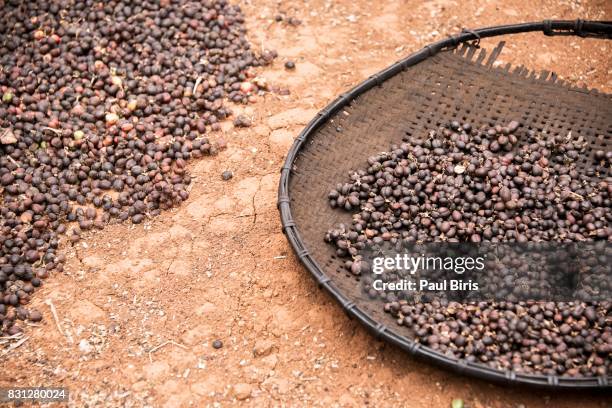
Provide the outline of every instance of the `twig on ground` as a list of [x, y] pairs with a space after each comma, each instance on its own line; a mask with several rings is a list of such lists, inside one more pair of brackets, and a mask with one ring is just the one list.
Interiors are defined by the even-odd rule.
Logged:
[[52, 314], [56, 325], [57, 330], [67, 339], [68, 339], [66, 335], [62, 329], [61, 328], [59, 319], [56, 308], [55, 307], [53, 303], [49, 298], [45, 302], [50, 308]]
[[203, 78], [200, 76], [198, 76], [195, 82], [192, 93], [194, 97], [195, 95], [196, 97], [196, 91], [201, 82]]
[[167, 345], [170, 344], [174, 345], [181, 348], [185, 350], [189, 349], [185, 346], [172, 340], [167, 340], [149, 350], [148, 353], [150, 362], [152, 362], [152, 353], [153, 353]]
[[5, 344], [11, 342], [11, 340], [15, 340], [20, 338], [23, 337], [23, 333], [21, 332], [20, 332], [10, 336], [0, 336], [0, 344]]
[[24, 337], [18, 341], [17, 342], [12, 344], [4, 351], [0, 357], [3, 357], [8, 354], [12, 351], [19, 347], [26, 342], [29, 338], [30, 337]]
[[7, 157], [9, 161], [10, 161], [15, 165], [18, 167], [21, 167], [11, 156], [8, 155], [4, 157]]
[[60, 135], [63, 133], [60, 130], [49, 127], [42, 127], [42, 130], [46, 130], [51, 131], [58, 135]]

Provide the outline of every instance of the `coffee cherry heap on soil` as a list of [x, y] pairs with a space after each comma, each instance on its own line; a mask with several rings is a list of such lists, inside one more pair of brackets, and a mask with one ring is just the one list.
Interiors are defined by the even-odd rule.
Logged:
[[149, 1], [69, 2], [64, 0], [29, 2], [9, 0], [0, 9], [0, 333], [14, 334], [20, 331], [17, 320], [41, 320], [40, 312], [23, 309], [33, 291], [52, 270], [62, 270], [64, 256], [58, 253], [59, 237], [68, 230], [66, 222], [76, 222], [69, 239], [77, 242], [82, 231], [103, 227], [111, 220], [139, 222], [187, 199], [190, 177], [186, 169], [186, 160], [215, 153], [216, 148], [205, 135], [208, 129], [219, 130], [219, 122], [232, 113], [223, 104], [224, 97], [236, 103], [250, 103], [259, 90], [251, 68], [270, 63], [276, 54], [270, 51], [258, 56], [253, 53], [245, 37], [244, 19], [239, 8], [224, 1]]
[[397, 323], [410, 329], [416, 340], [446, 355], [484, 364], [500, 369], [510, 369], [521, 372], [570, 376], [574, 377], [607, 375], [612, 369], [612, 305], [608, 301], [589, 304], [581, 302], [481, 302], [464, 304], [443, 299], [425, 303], [416, 303], [398, 299], [393, 293], [378, 293], [371, 288], [371, 278], [364, 273], [369, 269], [359, 251], [385, 243], [406, 244], [433, 242], [543, 242], [612, 241], [612, 181], [608, 175], [612, 162], [612, 153], [595, 151], [593, 166], [584, 171], [576, 167], [578, 160], [586, 154], [586, 143], [579, 137], [552, 137], [529, 131], [518, 133], [519, 123], [513, 120], [506, 126], [476, 129], [469, 124], [455, 122], [409, 142], [391, 146], [391, 150], [368, 158], [368, 167], [350, 173], [350, 181], [340, 184], [328, 194], [330, 205], [353, 213], [351, 225], [339, 225], [326, 232], [325, 240], [336, 247], [337, 255], [352, 258], [344, 264], [349, 272], [362, 278], [372, 297], [379, 296], [386, 301], [385, 310], [396, 318]]

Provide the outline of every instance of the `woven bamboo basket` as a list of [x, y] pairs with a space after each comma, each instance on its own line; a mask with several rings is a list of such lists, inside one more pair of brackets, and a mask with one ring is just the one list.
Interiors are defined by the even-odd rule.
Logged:
[[284, 233], [300, 260], [320, 285], [336, 299], [348, 314], [362, 323], [377, 336], [412, 354], [456, 371], [492, 381], [558, 388], [609, 388], [612, 384], [612, 376], [570, 378], [563, 376], [526, 374], [513, 371], [503, 371], [480, 364], [446, 356], [412, 340], [410, 329], [398, 326], [382, 307], [364, 296], [354, 277], [346, 274], [342, 260], [335, 257], [334, 249], [323, 241], [324, 233], [334, 224], [340, 222], [350, 223], [351, 214], [331, 209], [325, 196], [338, 180], [343, 180], [350, 170], [363, 167], [368, 156], [387, 148], [390, 144], [408, 140], [412, 134], [437, 127], [452, 120], [467, 121], [475, 125], [492, 124], [519, 119], [524, 127], [551, 135], [581, 134], [589, 144], [589, 153], [582, 157], [579, 167], [586, 171], [594, 160], [592, 153], [598, 149], [610, 150], [612, 142], [612, 96], [593, 90], [573, 87], [561, 80], [552, 72], [544, 71], [537, 73], [522, 66], [493, 65], [503, 48], [503, 41], [489, 53], [477, 46], [481, 38], [537, 31], [549, 36], [567, 35], [612, 39], [612, 22], [545, 20], [547, 21], [469, 30], [432, 44], [386, 68], [340, 96], [317, 114], [296, 139], [281, 170], [278, 203]]

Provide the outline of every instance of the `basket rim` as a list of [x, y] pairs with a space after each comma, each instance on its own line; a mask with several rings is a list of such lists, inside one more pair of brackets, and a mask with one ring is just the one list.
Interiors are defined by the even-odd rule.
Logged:
[[478, 378], [499, 383], [559, 389], [612, 389], [612, 374], [596, 377], [568, 377], [553, 375], [524, 374], [511, 370], [499, 370], [458, 358], [449, 357], [396, 332], [392, 329], [376, 321], [342, 293], [309, 252], [299, 232], [291, 211], [289, 185], [293, 164], [305, 143], [324, 123], [358, 96], [379, 85], [409, 67], [417, 64], [443, 50], [452, 49], [463, 43], [471, 41], [478, 43], [481, 38], [540, 31], [546, 36], [569, 35], [598, 38], [612, 39], [612, 21], [588, 21], [579, 20], [550, 20], [488, 27], [472, 30], [463, 29], [461, 33], [430, 44], [378, 72], [338, 97], [321, 110], [317, 114], [300, 133], [289, 150], [281, 170], [278, 192], [277, 208], [280, 214], [282, 230], [300, 261], [317, 281], [320, 288], [324, 288], [342, 307], [349, 316], [355, 318], [377, 337], [393, 344], [412, 355], [422, 358], [439, 366], [449, 368], [460, 374], [465, 373]]

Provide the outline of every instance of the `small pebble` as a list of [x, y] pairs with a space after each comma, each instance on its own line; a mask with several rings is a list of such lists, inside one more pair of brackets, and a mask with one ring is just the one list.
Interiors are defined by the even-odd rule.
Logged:
[[453, 399], [451, 403], [451, 408], [464, 408], [464, 401], [461, 399], [455, 398], [457, 399]]
[[234, 119], [233, 123], [235, 127], [249, 127], [253, 124], [251, 120], [248, 116], [244, 115], [240, 115]]

